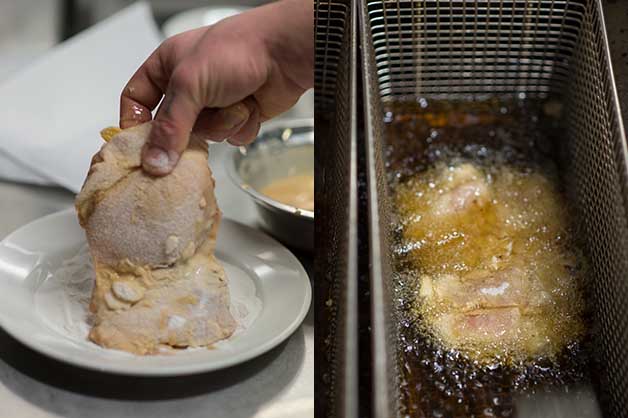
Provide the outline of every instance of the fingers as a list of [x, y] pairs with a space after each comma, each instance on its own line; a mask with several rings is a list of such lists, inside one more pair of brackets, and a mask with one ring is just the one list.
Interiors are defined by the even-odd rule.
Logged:
[[166, 88], [168, 77], [162, 65], [159, 56], [161, 49], [158, 49], [149, 57], [135, 73], [124, 88], [120, 98], [120, 116], [119, 125], [123, 129], [147, 122], [152, 119], [151, 112], [158, 104]]
[[242, 102], [248, 108], [250, 115], [246, 123], [234, 134], [229, 137], [228, 142], [233, 145], [238, 146], [250, 143], [257, 137], [261, 124], [261, 116], [259, 104], [257, 102], [251, 95]]
[[217, 141], [221, 141], [231, 136], [240, 130], [248, 120], [251, 114], [249, 109], [242, 101], [222, 109], [212, 109], [206, 108], [200, 114], [193, 129], [194, 132], [206, 140]]
[[261, 121], [261, 115], [257, 101], [252, 97], [247, 97], [243, 101], [221, 109], [204, 109], [200, 114], [193, 129], [195, 133], [207, 140], [220, 141], [227, 139], [234, 145], [243, 145], [251, 142], [257, 135]]
[[144, 170], [151, 174], [161, 176], [170, 173], [177, 163], [183, 150], [187, 147], [189, 136], [197, 118], [203, 107], [193, 94], [193, 81], [188, 70], [181, 72], [174, 72], [165, 95], [164, 100], [153, 122], [147, 143], [143, 151], [142, 160]]
[[176, 35], [164, 41], [149, 57], [134, 74], [123, 90], [120, 99], [120, 117], [119, 126], [124, 129], [152, 120], [151, 112], [159, 103], [168, 86], [171, 73], [186, 51], [183, 46], [194, 45], [203, 35], [206, 29], [201, 28]]

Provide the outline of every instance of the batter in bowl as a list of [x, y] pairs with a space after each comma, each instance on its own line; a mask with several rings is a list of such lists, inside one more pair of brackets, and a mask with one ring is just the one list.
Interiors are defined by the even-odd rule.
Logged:
[[314, 175], [295, 175], [275, 180], [261, 189], [261, 193], [279, 202], [310, 211], [314, 210]]

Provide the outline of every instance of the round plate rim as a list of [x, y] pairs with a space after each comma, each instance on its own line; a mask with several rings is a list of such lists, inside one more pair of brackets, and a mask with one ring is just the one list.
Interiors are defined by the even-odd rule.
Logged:
[[[53, 350], [47, 350], [46, 346], [25, 338], [20, 334], [15, 332], [11, 326], [6, 326], [0, 317], [0, 327], [12, 337], [27, 347], [42, 355], [72, 366], [104, 373], [140, 377], [158, 377], [179, 376], [199, 374], [225, 369], [251, 360], [271, 350], [289, 338], [303, 322], [309, 311], [312, 297], [312, 291], [309, 277], [302, 264], [290, 250], [273, 238], [263, 232], [252, 227], [224, 216], [221, 223], [231, 223], [247, 229], [252, 233], [262, 235], [283, 251], [295, 262], [295, 266], [298, 271], [300, 280], [303, 280], [305, 292], [303, 301], [299, 313], [288, 326], [272, 338], [257, 346], [228, 360], [223, 361], [219, 364], [211, 363], [203, 363], [184, 365], [171, 365], [140, 370], [126, 368], [127, 366], [113, 364], [105, 367], [94, 364], [81, 358], [75, 358], [62, 355]], [[52, 218], [74, 215], [75, 209], [71, 207], [67, 209], [48, 214], [23, 225], [13, 231], [0, 241], [0, 246], [6, 246], [22, 229], [35, 226], [39, 223], [47, 222]]]

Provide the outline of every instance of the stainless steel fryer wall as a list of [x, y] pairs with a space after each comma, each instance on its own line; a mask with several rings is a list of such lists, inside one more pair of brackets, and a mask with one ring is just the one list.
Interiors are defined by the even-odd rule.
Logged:
[[316, 332], [316, 412], [322, 416], [356, 418], [358, 406], [357, 381], [358, 377], [357, 271], [357, 155], [355, 129], [355, 53], [355, 9], [349, 0], [316, 0], [315, 5], [315, 104], [316, 145], [315, 150], [315, 197], [316, 201], [315, 214], [316, 270], [315, 274]]

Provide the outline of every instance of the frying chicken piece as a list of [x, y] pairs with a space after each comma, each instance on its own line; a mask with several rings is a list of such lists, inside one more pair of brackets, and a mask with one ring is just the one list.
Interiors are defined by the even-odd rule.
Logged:
[[448, 313], [438, 316], [434, 324], [440, 337], [450, 344], [461, 345], [461, 341], [468, 340], [479, 341], [485, 343], [489, 343], [498, 339], [507, 339], [511, 340], [517, 338], [517, 330], [521, 316], [519, 309], [515, 307], [473, 311], [466, 313]]
[[155, 354], [165, 347], [207, 346], [234, 333], [236, 324], [229, 310], [229, 294], [224, 271], [213, 254], [220, 215], [214, 195], [214, 181], [207, 163], [207, 145], [192, 134], [188, 148], [171, 174], [163, 177], [152, 177], [141, 169], [141, 151], [150, 130], [150, 123], [121, 131], [111, 138], [94, 157], [86, 180], [76, 200], [76, 206], [81, 226], [85, 229], [96, 272], [96, 281], [90, 306], [95, 323], [88, 337], [97, 344], [138, 354]]
[[482, 172], [472, 165], [467, 163], [450, 167], [441, 174], [441, 181], [444, 187], [444, 193], [438, 197], [434, 205], [433, 210], [434, 214], [438, 216], [446, 216], [466, 210], [473, 207], [481, 207], [489, 200], [489, 191], [487, 183]]
[[449, 265], [463, 254], [479, 253], [475, 257], [468, 257], [468, 261], [484, 259], [486, 252], [495, 255], [508, 252], [508, 242], [496, 236], [491, 238], [490, 245], [468, 249], [470, 242], [464, 238], [468, 234], [475, 234], [470, 229], [482, 228], [491, 217], [492, 191], [486, 174], [479, 168], [469, 163], [462, 163], [457, 165], [448, 165], [440, 164], [397, 188], [395, 197], [402, 224], [402, 231], [404, 242], [403, 250], [408, 252], [410, 257], [418, 265]]
[[465, 313], [446, 313], [438, 316], [434, 319], [433, 330], [446, 345], [471, 352], [481, 361], [485, 361], [496, 355], [502, 356], [506, 353], [524, 358], [530, 355], [536, 355], [550, 351], [555, 348], [551, 336], [552, 330], [537, 317], [525, 315], [516, 307], [509, 308], [482, 309]]
[[395, 196], [402, 227], [401, 255], [420, 273], [414, 310], [422, 319], [426, 328], [447, 346], [465, 352], [480, 362], [511, 355], [518, 360], [541, 354], [553, 356], [582, 333], [583, 325], [579, 318], [583, 304], [577, 278], [580, 273], [577, 253], [567, 247], [570, 243], [563, 202], [559, 193], [548, 178], [532, 170], [521, 171], [507, 166], [480, 169], [468, 163], [449, 166], [440, 164], [397, 188]]
[[420, 286], [420, 294], [427, 309], [437, 310], [432, 319], [432, 326], [435, 333], [447, 344], [454, 347], [475, 346], [486, 346], [498, 342], [504, 347], [513, 348], [524, 345], [534, 352], [544, 347], [545, 341], [528, 314], [535, 315], [551, 303], [550, 294], [544, 290], [537, 288], [538, 283], [525, 275], [525, 271], [516, 267], [497, 271], [476, 271], [464, 276], [445, 274], [433, 277], [426, 275], [422, 276]]
[[422, 275], [420, 286], [420, 295], [431, 300], [431, 302], [444, 304], [451, 308], [464, 312], [479, 309], [488, 309], [516, 307], [525, 311], [529, 308], [537, 308], [550, 302], [550, 295], [544, 290], [530, 277], [526, 277], [526, 272], [518, 267], [510, 267], [499, 271], [479, 270], [462, 276], [453, 274], [444, 274], [436, 276]]

